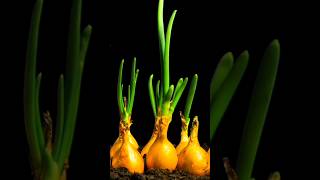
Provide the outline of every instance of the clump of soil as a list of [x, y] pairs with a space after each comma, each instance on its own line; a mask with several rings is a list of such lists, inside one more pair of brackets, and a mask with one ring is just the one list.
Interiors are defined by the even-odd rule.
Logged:
[[148, 170], [143, 174], [132, 174], [125, 168], [111, 168], [110, 171], [110, 179], [117, 180], [125, 180], [129, 179], [144, 180], [154, 180], [159, 179], [163, 180], [172, 179], [178, 180], [183, 179], [193, 180], [197, 179], [202, 180], [209, 180], [211, 176], [196, 176], [192, 175], [180, 170], [175, 170], [172, 172], [168, 171], [170, 170], [154, 169]]

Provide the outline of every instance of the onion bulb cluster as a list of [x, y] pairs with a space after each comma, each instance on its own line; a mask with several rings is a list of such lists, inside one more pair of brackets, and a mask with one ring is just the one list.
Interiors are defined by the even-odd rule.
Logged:
[[[143, 173], [144, 171], [144, 163], [143, 159], [141, 155], [138, 151], [132, 140], [134, 140], [134, 139], [130, 132], [130, 124], [127, 125], [123, 123], [120, 123], [120, 135], [118, 139], [119, 139], [117, 145], [115, 142], [115, 145], [120, 146], [118, 149], [114, 148], [114, 153], [112, 157], [111, 158], [111, 164], [113, 168], [118, 168], [123, 167], [127, 168], [129, 172], [134, 173]], [[130, 142], [130, 138], [132, 138], [131, 140]]]
[[210, 173], [210, 157], [209, 153], [204, 150], [200, 145], [198, 140], [198, 136], [199, 122], [197, 116], [193, 119], [192, 126], [192, 128], [189, 142], [187, 146], [181, 151], [179, 155], [177, 168], [185, 171], [192, 174], [200, 176], [209, 175]]
[[135, 58], [132, 64], [131, 81], [128, 87], [128, 99], [125, 97], [123, 97], [122, 71], [123, 69], [124, 61], [123, 59], [120, 65], [118, 80], [118, 91], [117, 95], [119, 111], [121, 119], [119, 125], [119, 135], [117, 139], [113, 145], [110, 150], [110, 163], [113, 168], [118, 168], [122, 167], [127, 168], [129, 172], [134, 173], [144, 173], [144, 162], [142, 157], [138, 150], [139, 146], [137, 142], [130, 132], [130, 126], [132, 125], [132, 121], [131, 117], [134, 100], [136, 84], [138, 76], [139, 70], [136, 70], [136, 60]]

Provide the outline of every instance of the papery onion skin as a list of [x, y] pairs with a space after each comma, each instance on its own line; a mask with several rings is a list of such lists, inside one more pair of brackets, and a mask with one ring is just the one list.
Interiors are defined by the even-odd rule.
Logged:
[[153, 144], [151, 146], [148, 153], [147, 152], [146, 160], [147, 168], [150, 169], [167, 169], [171, 171], [176, 169], [178, 159], [175, 147], [173, 145], [167, 138], [167, 135], [168, 127], [171, 121], [172, 116], [163, 116], [160, 118], [159, 125], [159, 130], [160, 130], [157, 138]]
[[148, 152], [150, 148], [157, 138], [159, 131], [159, 123], [160, 117], [156, 117], [155, 122], [154, 129], [151, 137], [147, 144], [145, 145], [141, 152], [142, 157], [145, 156]]
[[187, 146], [189, 142], [188, 131], [188, 124], [185, 118], [180, 111], [181, 123], [182, 123], [181, 132], [181, 138], [179, 143], [177, 147], [176, 148], [177, 154], [179, 157], [179, 153]]
[[198, 139], [198, 128], [199, 124], [198, 119], [196, 116], [193, 121], [193, 124], [190, 139], [188, 145], [183, 149], [179, 155], [177, 168], [181, 170], [183, 170], [191, 174], [201, 176], [207, 175], [210, 170], [209, 171], [210, 165], [210, 164], [208, 160], [208, 154], [200, 145]]
[[[119, 126], [119, 135], [117, 139], [110, 149], [110, 158], [112, 158], [117, 150], [121, 147], [123, 140], [123, 138], [121, 132], [121, 128], [124, 128], [125, 124], [124, 126], [124, 121], [121, 120]], [[132, 148], [138, 149], [139, 147], [138, 143], [137, 142], [133, 136], [130, 131], [130, 127], [132, 124], [131, 118], [129, 121], [129, 124], [127, 125], [129, 129], [128, 133], [127, 131], [129, 143], [134, 147]]]
[[113, 168], [118, 168], [122, 167], [127, 168], [130, 173], [137, 173], [142, 174], [144, 171], [144, 161], [141, 155], [135, 147], [130, 143], [129, 138], [129, 132], [128, 128], [126, 128], [122, 130], [121, 134], [123, 138], [121, 146], [114, 154], [114, 155], [111, 159], [111, 164]]

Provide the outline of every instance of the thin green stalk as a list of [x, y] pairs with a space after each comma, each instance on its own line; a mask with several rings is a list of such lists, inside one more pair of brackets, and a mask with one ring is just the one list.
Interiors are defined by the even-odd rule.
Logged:
[[188, 78], [185, 78], [183, 81], [182, 85], [180, 87], [177, 91], [176, 95], [172, 101], [172, 104], [170, 108], [170, 112], [172, 115], [174, 111], [176, 106], [177, 105], [184, 90], [187, 84], [188, 80]]
[[[50, 136], [47, 137], [47, 143], [44, 142], [44, 134], [41, 122], [41, 116], [39, 104], [39, 95], [41, 79], [41, 74], [38, 74], [37, 83], [35, 79], [36, 69], [36, 62], [38, 38], [42, 5], [42, 0], [37, 0], [34, 6], [29, 34], [26, 58], [24, 89], [24, 115], [26, 130], [30, 151], [32, 166], [35, 174], [35, 178], [58, 179], [63, 169], [64, 162], [68, 159], [71, 149], [79, 101], [81, 80], [84, 64], [92, 29], [90, 25], [87, 26], [80, 36], [81, 0], [73, 0], [70, 21], [68, 44], [66, 74], [66, 82], [64, 82], [62, 74], [59, 80], [58, 94], [57, 121], [53, 150], [51, 149], [52, 131], [49, 132]], [[50, 144], [48, 148], [45, 144]]]
[[170, 106], [171, 104], [171, 100], [173, 93], [174, 89], [174, 85], [171, 85], [169, 88], [169, 89], [165, 97], [164, 98], [164, 103], [162, 105], [162, 115], [168, 115], [169, 113]]
[[176, 86], [173, 96], [173, 98], [171, 99], [175, 99], [177, 92], [180, 88], [183, 82], [183, 78], [180, 78], [177, 83]]
[[198, 76], [199, 75], [195, 74], [192, 79], [189, 91], [187, 98], [187, 99], [184, 111], [184, 116], [186, 120], [186, 124], [188, 125], [190, 121], [190, 117], [189, 116], [190, 112], [194, 97], [197, 85], [198, 77]]
[[81, 71], [80, 73], [82, 76], [84, 64], [86, 55], [87, 55], [88, 46], [90, 41], [92, 31], [92, 27], [91, 25], [87, 25], [87, 26], [83, 31], [81, 35], [80, 53], [80, 67]]
[[158, 9], [158, 32], [159, 40], [160, 54], [160, 58], [162, 59], [164, 58], [165, 50], [165, 36], [164, 29], [163, 14], [164, 0], [159, 0]]
[[154, 95], [152, 80], [153, 78], [153, 74], [152, 74], [149, 79], [149, 84], [148, 82], [149, 86], [148, 87], [150, 100], [154, 116], [155, 118], [156, 116], [156, 105]]
[[65, 116], [64, 107], [64, 102], [65, 104], [64, 97], [64, 77], [61, 73], [58, 84], [57, 97], [58, 98], [57, 103], [57, 118], [55, 132], [55, 138], [53, 150], [53, 156], [56, 161], [57, 159], [57, 155], [61, 153], [62, 152], [59, 152], [61, 149], [63, 135], [64, 123], [64, 114]]
[[36, 106], [36, 110], [35, 115], [36, 115], [35, 124], [37, 131], [37, 135], [40, 151], [42, 154], [43, 150], [44, 146], [45, 148], [45, 143], [43, 130], [41, 122], [41, 116], [39, 102], [40, 91], [42, 75], [43, 74], [39, 73], [37, 78], [36, 87], [36, 93], [35, 91], [36, 97], [35, 102]]
[[[160, 107], [160, 104], [162, 104], [162, 99], [160, 91], [160, 80], [158, 80], [156, 90], [157, 101], [155, 102], [157, 102], [156, 107]], [[156, 109], [157, 111], [158, 114], [158, 109]]]
[[24, 81], [24, 112], [25, 128], [30, 151], [31, 161], [32, 166], [33, 170], [38, 170], [41, 166], [41, 159], [42, 157], [40, 147], [39, 138], [37, 135], [38, 129], [37, 131], [36, 123], [37, 115], [35, 114], [37, 110], [36, 96], [36, 63], [38, 42], [39, 30], [42, 8], [43, 3], [42, 0], [37, 0], [35, 4], [33, 9], [30, 27], [27, 48], [26, 55], [26, 59]]
[[165, 48], [165, 55], [163, 61], [164, 72], [163, 74], [164, 92], [162, 93], [166, 94], [168, 92], [169, 88], [170, 81], [169, 64], [169, 56], [170, 46], [171, 32], [175, 16], [177, 11], [175, 10], [172, 14], [170, 19], [169, 22], [167, 29], [166, 37]]
[[[216, 92], [214, 98], [213, 96], [213, 101], [210, 106], [210, 136], [211, 140], [212, 140], [218, 127], [225, 112], [238, 86], [247, 67], [248, 62], [249, 58], [249, 53], [245, 50], [237, 59], [235, 63], [232, 68], [223, 82], [220, 86], [219, 90]], [[222, 66], [218, 66], [218, 68], [222, 68]], [[220, 59], [225, 61], [225, 58]], [[214, 77], [213, 80], [217, 79], [219, 79]], [[221, 72], [223, 70], [217, 70]], [[227, 57], [226, 55], [223, 57]], [[230, 61], [232, 60], [227, 60]], [[215, 81], [218, 82], [220, 81]], [[210, 89], [213, 90], [215, 89]]]
[[273, 91], [277, 73], [280, 56], [280, 46], [278, 40], [273, 40], [269, 45], [266, 50], [262, 59], [256, 80], [249, 108], [246, 122], [244, 128], [238, 157], [237, 166], [237, 170], [239, 174], [239, 179], [243, 180], [247, 180], [251, 179], [253, 169], [256, 155], [258, 148], [265, 121], [267, 114]]
[[127, 108], [129, 113], [131, 114], [131, 96], [132, 94], [130, 93], [134, 93], [133, 90], [134, 89], [135, 89], [134, 85], [136, 80], [135, 81], [136, 73], [135, 71], [136, 67], [136, 59], [135, 57], [132, 64], [131, 75], [130, 85], [128, 85], [128, 108]]
[[[156, 100], [154, 100], [154, 92], [152, 88], [152, 83], [149, 82], [149, 94], [153, 111], [156, 112], [156, 116], [161, 116], [172, 115], [173, 112], [184, 90], [187, 80], [184, 81], [181, 79], [178, 81], [176, 89], [174, 89], [174, 85], [170, 86], [169, 56], [170, 52], [170, 47], [171, 33], [173, 24], [177, 10], [174, 10], [170, 18], [165, 36], [164, 32], [163, 13], [164, 0], [159, 0], [158, 9], [157, 19], [158, 23], [158, 29], [159, 45], [160, 53], [161, 75], [161, 81], [158, 81], [156, 89]], [[184, 87], [178, 87], [182, 85]], [[167, 95], [171, 95], [170, 97]]]
[[128, 103], [128, 112], [130, 108], [129, 105], [130, 107], [131, 95], [131, 87], [132, 86], [128, 85], [128, 93], [127, 91], [128, 95], [127, 93], [128, 101], [127, 99]]
[[169, 89], [166, 95], [165, 100], [166, 102], [170, 102], [173, 94], [174, 89], [174, 85], [171, 85], [169, 88]]
[[80, 91], [81, 72], [82, 72], [80, 64], [81, 63], [80, 56], [80, 30], [81, 14], [81, 10], [82, 0], [73, 0], [72, 3], [70, 19], [70, 23], [68, 37], [67, 61], [66, 65], [65, 88], [65, 99], [66, 97], [65, 106], [65, 117], [64, 136], [63, 141], [61, 147], [60, 155], [59, 153], [57, 159], [59, 167], [62, 168], [65, 160], [69, 157], [75, 126], [77, 115], [79, 101]]
[[218, 64], [211, 81], [210, 86], [210, 104], [211, 104], [216, 93], [219, 89], [228, 75], [231, 70], [233, 66], [233, 56], [231, 52], [228, 52], [223, 56]]
[[49, 180], [60, 180], [61, 178], [59, 171], [60, 172], [61, 172], [59, 167], [52, 156], [51, 152], [49, 148], [45, 148], [44, 152], [43, 153], [43, 164], [44, 164], [42, 168], [41, 176], [42, 177], [38, 179]]
[[65, 116], [64, 123], [65, 121], [64, 130], [64, 136], [60, 152], [57, 159], [59, 167], [63, 167], [64, 162], [68, 159], [71, 149], [74, 133], [77, 116], [79, 102], [81, 82], [84, 63], [88, 45], [91, 34], [91, 27], [89, 24], [87, 27], [81, 34], [80, 32], [81, 10], [82, 0], [74, 0], [72, 4], [71, 14], [70, 19], [69, 35], [67, 58], [67, 66], [65, 86], [65, 93], [66, 97], [65, 106]]
[[139, 69], [136, 70], [136, 61], [135, 57], [132, 65], [131, 78], [130, 84], [128, 87], [128, 98], [125, 103], [124, 101], [123, 92], [122, 76], [123, 70], [124, 60], [122, 60], [120, 65], [118, 78], [117, 93], [118, 100], [119, 112], [121, 116], [121, 119], [126, 123], [127, 123], [130, 117], [131, 117], [135, 94], [136, 85], [139, 72]]
[[[165, 38], [164, 27], [163, 16], [163, 12], [164, 0], [159, 0], [158, 7], [158, 17], [157, 21], [158, 25], [158, 34], [159, 42], [160, 60], [161, 74], [165, 73], [164, 72], [164, 62], [163, 62], [165, 51]], [[161, 80], [162, 82], [160, 85], [160, 100], [162, 101], [164, 95], [163, 90], [164, 89], [163, 84], [164, 81], [163, 76]]]
[[131, 95], [130, 100], [128, 100], [128, 113], [131, 114], [132, 114], [132, 110], [134, 102], [135, 93], [137, 80], [138, 79], [139, 69], [136, 70], [136, 58], [134, 58], [134, 61], [132, 67], [132, 73], [131, 73], [133, 77], [131, 77], [131, 90], [129, 92]]
[[124, 112], [124, 106], [122, 92], [122, 75], [124, 60], [122, 60], [120, 65], [118, 77], [117, 92], [117, 97], [119, 110], [120, 114], [124, 114], [125, 110]]
[[[80, 49], [80, 33], [81, 11], [81, 4], [82, 0], [73, 0], [71, 9], [69, 25], [68, 42], [67, 51], [67, 55], [66, 60], [67, 58], [66, 66], [65, 85], [66, 91], [65, 95], [66, 99], [66, 104], [65, 106], [68, 112], [74, 111], [74, 106], [72, 100], [76, 99], [77, 93], [71, 90], [76, 90], [79, 83], [80, 77], [79, 78], [80, 70], [80, 61], [79, 57]], [[66, 115], [70, 114], [70, 115], [75, 113], [67, 113]]]

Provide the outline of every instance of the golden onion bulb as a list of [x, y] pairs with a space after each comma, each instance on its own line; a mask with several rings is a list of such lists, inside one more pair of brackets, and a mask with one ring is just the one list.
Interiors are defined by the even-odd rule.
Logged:
[[116, 151], [111, 159], [111, 164], [113, 168], [118, 168], [122, 167], [127, 168], [130, 173], [140, 173], [140, 174], [144, 172], [144, 163], [143, 159], [141, 155], [135, 147], [130, 143], [128, 130], [124, 130], [124, 133], [121, 135], [123, 136], [123, 140], [120, 148]]
[[167, 139], [167, 135], [168, 127], [171, 121], [171, 116], [163, 116], [160, 118], [159, 125], [159, 133], [155, 141], [151, 146], [147, 154], [146, 159], [147, 168], [150, 169], [167, 169], [171, 171], [176, 169], [176, 167], [178, 160], [176, 150], [172, 143]]
[[179, 155], [177, 168], [181, 170], [183, 170], [191, 174], [201, 176], [208, 174], [208, 169], [210, 165], [208, 159], [208, 154], [200, 145], [198, 139], [198, 132], [199, 124], [198, 119], [196, 116], [193, 121], [191, 133], [189, 142], [187, 146], [181, 151]]
[[151, 146], [155, 141], [156, 140], [158, 135], [159, 129], [158, 124], [159, 126], [159, 119], [161, 118], [157, 117], [155, 120], [155, 123], [152, 135], [150, 139], [146, 145], [144, 147], [141, 152], [142, 157], [147, 154]]

